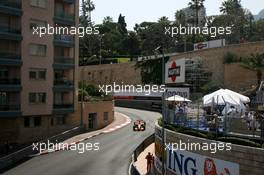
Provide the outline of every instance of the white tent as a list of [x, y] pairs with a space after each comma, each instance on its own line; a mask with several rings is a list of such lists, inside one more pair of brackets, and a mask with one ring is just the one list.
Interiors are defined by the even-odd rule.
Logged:
[[167, 98], [165, 99], [168, 101], [182, 102], [190, 102], [192, 101], [186, 98], [184, 98], [178, 95], [175, 95]]
[[239, 111], [244, 110], [245, 108], [244, 102], [245, 103], [251, 102], [249, 98], [245, 96], [230, 90], [226, 89], [221, 89], [219, 90], [214, 92], [203, 97], [203, 102], [204, 106], [224, 105], [226, 105], [227, 109], [226, 107], [227, 112], [231, 106], [233, 106]]
[[250, 102], [250, 98], [248, 97], [233, 91], [229, 90], [230, 89], [225, 89], [226, 92], [231, 94], [233, 96], [237, 96], [235, 97], [239, 98], [242, 103], [249, 103]]

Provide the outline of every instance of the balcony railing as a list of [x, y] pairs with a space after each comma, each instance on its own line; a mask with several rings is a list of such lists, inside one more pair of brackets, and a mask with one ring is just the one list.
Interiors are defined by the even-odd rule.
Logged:
[[54, 63], [69, 64], [74, 64], [74, 59], [73, 58], [59, 57], [60, 56], [54, 58]]
[[3, 6], [15, 8], [21, 8], [21, 0], [1, 0], [0, 2], [0, 6]]
[[0, 24], [0, 32], [3, 33], [8, 33], [17, 34], [21, 34], [21, 30], [13, 27], [11, 26]]
[[75, 3], [75, 0], [63, 0], [64, 2], [69, 3]]
[[73, 43], [74, 39], [75, 38], [71, 35], [54, 35], [54, 38], [55, 40], [67, 43]]
[[21, 54], [17, 53], [7, 52], [1, 52], [0, 50], [0, 58], [9, 59], [14, 59], [18, 60], [21, 59]]
[[0, 111], [20, 111], [20, 105], [16, 105], [4, 104], [0, 104]]
[[70, 108], [74, 108], [74, 104], [54, 104], [53, 108], [54, 106], [54, 109], [61, 109]]
[[0, 81], [0, 85], [20, 85], [21, 82], [20, 79], [16, 78], [6, 78], [2, 79], [1, 77]]
[[54, 85], [61, 85], [72, 86], [73, 85], [73, 81], [72, 80], [68, 80], [63, 78], [59, 79], [55, 79], [54, 81]]
[[66, 12], [55, 12], [55, 17], [58, 18], [66, 20], [74, 21], [75, 19], [75, 15], [74, 14], [70, 14]]

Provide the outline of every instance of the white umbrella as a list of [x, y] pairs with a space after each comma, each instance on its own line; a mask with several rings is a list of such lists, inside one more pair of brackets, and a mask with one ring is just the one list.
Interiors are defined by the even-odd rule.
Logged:
[[190, 102], [192, 101], [186, 98], [184, 98], [178, 95], [175, 95], [167, 98], [165, 99], [168, 101], [182, 102]]

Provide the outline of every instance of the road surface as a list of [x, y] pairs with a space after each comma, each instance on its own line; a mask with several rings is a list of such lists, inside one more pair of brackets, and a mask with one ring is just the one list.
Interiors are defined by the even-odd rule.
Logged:
[[[88, 151], [82, 154], [81, 154], [76, 151], [61, 151], [50, 154], [37, 157], [31, 159], [4, 173], [4, 175], [73, 175], [126, 175], [128, 172], [129, 162], [134, 149], [146, 138], [154, 132], [154, 127], [155, 121], [162, 116], [158, 113], [139, 110], [123, 108], [115, 108], [115, 110], [129, 116], [132, 120], [131, 124], [130, 124], [125, 127], [111, 133], [100, 135], [86, 141], [90, 143], [100, 143], [100, 151]], [[137, 119], [142, 119], [146, 121], [146, 131], [142, 132], [133, 132], [132, 129], [133, 122]]]

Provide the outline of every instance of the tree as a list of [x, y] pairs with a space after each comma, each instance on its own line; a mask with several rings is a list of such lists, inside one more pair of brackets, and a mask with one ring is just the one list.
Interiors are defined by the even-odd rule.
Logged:
[[140, 53], [140, 42], [138, 37], [135, 32], [129, 32], [128, 34], [123, 40], [121, 44], [123, 46], [121, 46], [123, 50], [124, 54], [126, 54], [130, 55], [130, 59], [131, 58], [138, 56]]
[[180, 24], [183, 26], [187, 25], [186, 24], [186, 18], [185, 13], [181, 10], [180, 10], [176, 12], [175, 15], [175, 20], [177, 25], [181, 25]]
[[190, 4], [188, 4], [191, 9], [195, 10], [196, 16], [196, 26], [200, 25], [199, 24], [199, 12], [203, 7], [204, 9], [204, 1], [206, 0], [190, 0], [192, 1], [188, 3]]
[[82, 15], [81, 20], [82, 20], [81, 22], [85, 23], [87, 25], [91, 25], [92, 22], [91, 17], [91, 13], [94, 9], [95, 11], [95, 6], [93, 2], [94, 1], [88, 0], [82, 0]]
[[251, 70], [256, 71], [257, 75], [256, 73], [257, 78], [258, 86], [261, 84], [262, 78], [263, 74], [262, 76], [262, 72], [264, 69], [264, 53], [260, 54], [258, 53], [256, 54], [252, 54], [250, 58], [244, 60], [244, 62], [242, 64], [243, 67]]
[[126, 29], [127, 25], [125, 21], [125, 16], [122, 16], [122, 14], [120, 14], [118, 20], [119, 29], [121, 34], [123, 35], [127, 34], [127, 27]]
[[232, 14], [237, 12], [237, 11], [242, 9], [241, 2], [241, 0], [227, 0], [223, 2], [222, 1], [222, 6], [220, 8], [220, 12], [222, 12], [224, 14]]
[[142, 50], [141, 54], [146, 55], [153, 55], [154, 53], [155, 48], [159, 46], [163, 46], [164, 50], [166, 53], [175, 51], [175, 42], [175, 38], [174, 38], [169, 35], [165, 34], [164, 29], [166, 27], [170, 25], [171, 23], [168, 19], [167, 17], [162, 17], [158, 20], [159, 21], [154, 23], [148, 22], [144, 22], [140, 24], [135, 26], [135, 29], [140, 41], [141, 45], [140, 49]]
[[246, 15], [250, 13], [246, 11], [248, 10], [243, 9], [242, 5], [240, 0], [227, 0], [223, 2], [221, 7], [220, 8], [220, 12], [222, 12], [222, 14], [218, 19], [222, 18], [222, 22], [219, 24], [226, 28], [227, 26], [232, 27], [232, 35], [230, 35], [228, 39], [229, 43], [239, 43], [242, 38], [244, 38], [245, 39], [247, 35], [246, 32], [246, 28], [248, 24], [249, 26], [250, 20]]

